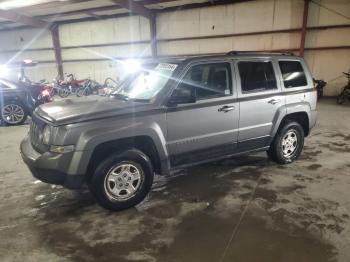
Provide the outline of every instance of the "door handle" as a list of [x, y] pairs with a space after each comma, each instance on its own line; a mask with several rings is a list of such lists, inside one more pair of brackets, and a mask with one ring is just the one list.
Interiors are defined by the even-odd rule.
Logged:
[[219, 112], [226, 112], [224, 113], [231, 111], [235, 109], [235, 106], [230, 106], [226, 105], [218, 109]]
[[267, 102], [273, 105], [278, 103], [282, 100], [278, 99], [272, 99]]

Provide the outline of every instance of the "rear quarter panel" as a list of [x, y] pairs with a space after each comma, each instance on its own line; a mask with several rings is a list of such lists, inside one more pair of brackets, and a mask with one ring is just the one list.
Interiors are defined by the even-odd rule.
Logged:
[[290, 114], [300, 112], [307, 112], [309, 120], [309, 125], [310, 129], [315, 126], [317, 113], [316, 109], [317, 103], [317, 92], [314, 87], [313, 80], [311, 73], [307, 65], [304, 60], [305, 59], [299, 58], [294, 59], [278, 59], [281, 60], [286, 60], [299, 61], [303, 68], [307, 81], [307, 85], [298, 87], [286, 88], [283, 83], [283, 79], [282, 82], [283, 92], [287, 93], [286, 94], [285, 99], [287, 111], [286, 110], [287, 115]]

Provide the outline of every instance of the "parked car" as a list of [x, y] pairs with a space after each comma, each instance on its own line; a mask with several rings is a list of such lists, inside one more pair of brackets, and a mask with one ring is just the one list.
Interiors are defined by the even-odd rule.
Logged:
[[312, 77], [303, 59], [295, 56], [283, 54], [260, 54], [231, 52], [224, 56], [209, 56], [178, 59], [160, 60], [153, 70], [139, 70], [128, 77], [108, 98], [89, 98], [79, 101], [65, 100], [41, 106], [34, 112], [29, 135], [21, 143], [21, 152], [23, 159], [36, 178], [48, 183], [59, 184], [72, 189], [80, 188], [85, 181], [99, 204], [110, 210], [120, 210], [131, 207], [142, 201], [151, 189], [154, 174], [167, 175], [178, 169], [236, 155], [265, 150], [270, 158], [280, 164], [288, 164], [297, 159], [301, 153], [304, 143], [304, 137], [308, 136], [316, 121], [316, 108], [317, 92], [313, 85]]
[[24, 123], [28, 115], [30, 116], [35, 107], [43, 103], [49, 102], [51, 98], [47, 91], [42, 84], [33, 84], [21, 82], [14, 82], [0, 78], [0, 107], [1, 113], [0, 117], [1, 121], [8, 125], [18, 125]]

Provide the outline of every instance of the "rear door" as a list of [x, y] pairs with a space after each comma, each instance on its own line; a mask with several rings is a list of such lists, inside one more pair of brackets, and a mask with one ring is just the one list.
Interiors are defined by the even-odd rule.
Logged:
[[197, 101], [194, 103], [182, 104], [175, 107], [168, 107], [167, 114], [168, 135], [167, 140], [167, 146], [171, 161], [172, 166], [185, 165], [191, 163], [204, 161], [233, 153], [237, 147], [238, 123], [238, 116], [239, 108], [236, 99], [237, 93], [234, 88], [234, 82], [232, 78], [232, 63], [228, 61], [220, 62], [207, 62], [193, 64], [188, 68], [176, 89], [174, 90], [173, 95], [178, 93], [185, 92], [189, 85], [196, 88], [197, 92]]
[[276, 79], [275, 70], [276, 72], [276, 66], [271, 59], [246, 59], [242, 60], [236, 61], [236, 67], [238, 83], [238, 93], [240, 108], [239, 123], [238, 146], [239, 151], [247, 151], [267, 146], [271, 140], [271, 134], [274, 120], [277, 110], [285, 105], [285, 101], [283, 96], [281, 96], [281, 88]]

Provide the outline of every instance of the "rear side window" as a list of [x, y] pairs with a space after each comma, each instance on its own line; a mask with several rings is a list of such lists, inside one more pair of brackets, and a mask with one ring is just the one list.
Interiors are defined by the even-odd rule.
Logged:
[[241, 80], [241, 84], [242, 92], [245, 93], [254, 92], [258, 92], [275, 89], [277, 88], [275, 76], [273, 69], [272, 63], [267, 61], [242, 61], [238, 63], [239, 72]]
[[279, 61], [279, 65], [282, 73], [284, 84], [285, 87], [288, 88], [306, 86], [307, 84], [307, 80], [305, 74], [305, 73], [300, 62], [296, 61]]
[[197, 100], [207, 99], [227, 96], [232, 94], [231, 68], [229, 63], [214, 63], [210, 64], [196, 65], [190, 68], [186, 74], [182, 82], [178, 88], [181, 89], [186, 89], [187, 85], [195, 86], [197, 90]]

